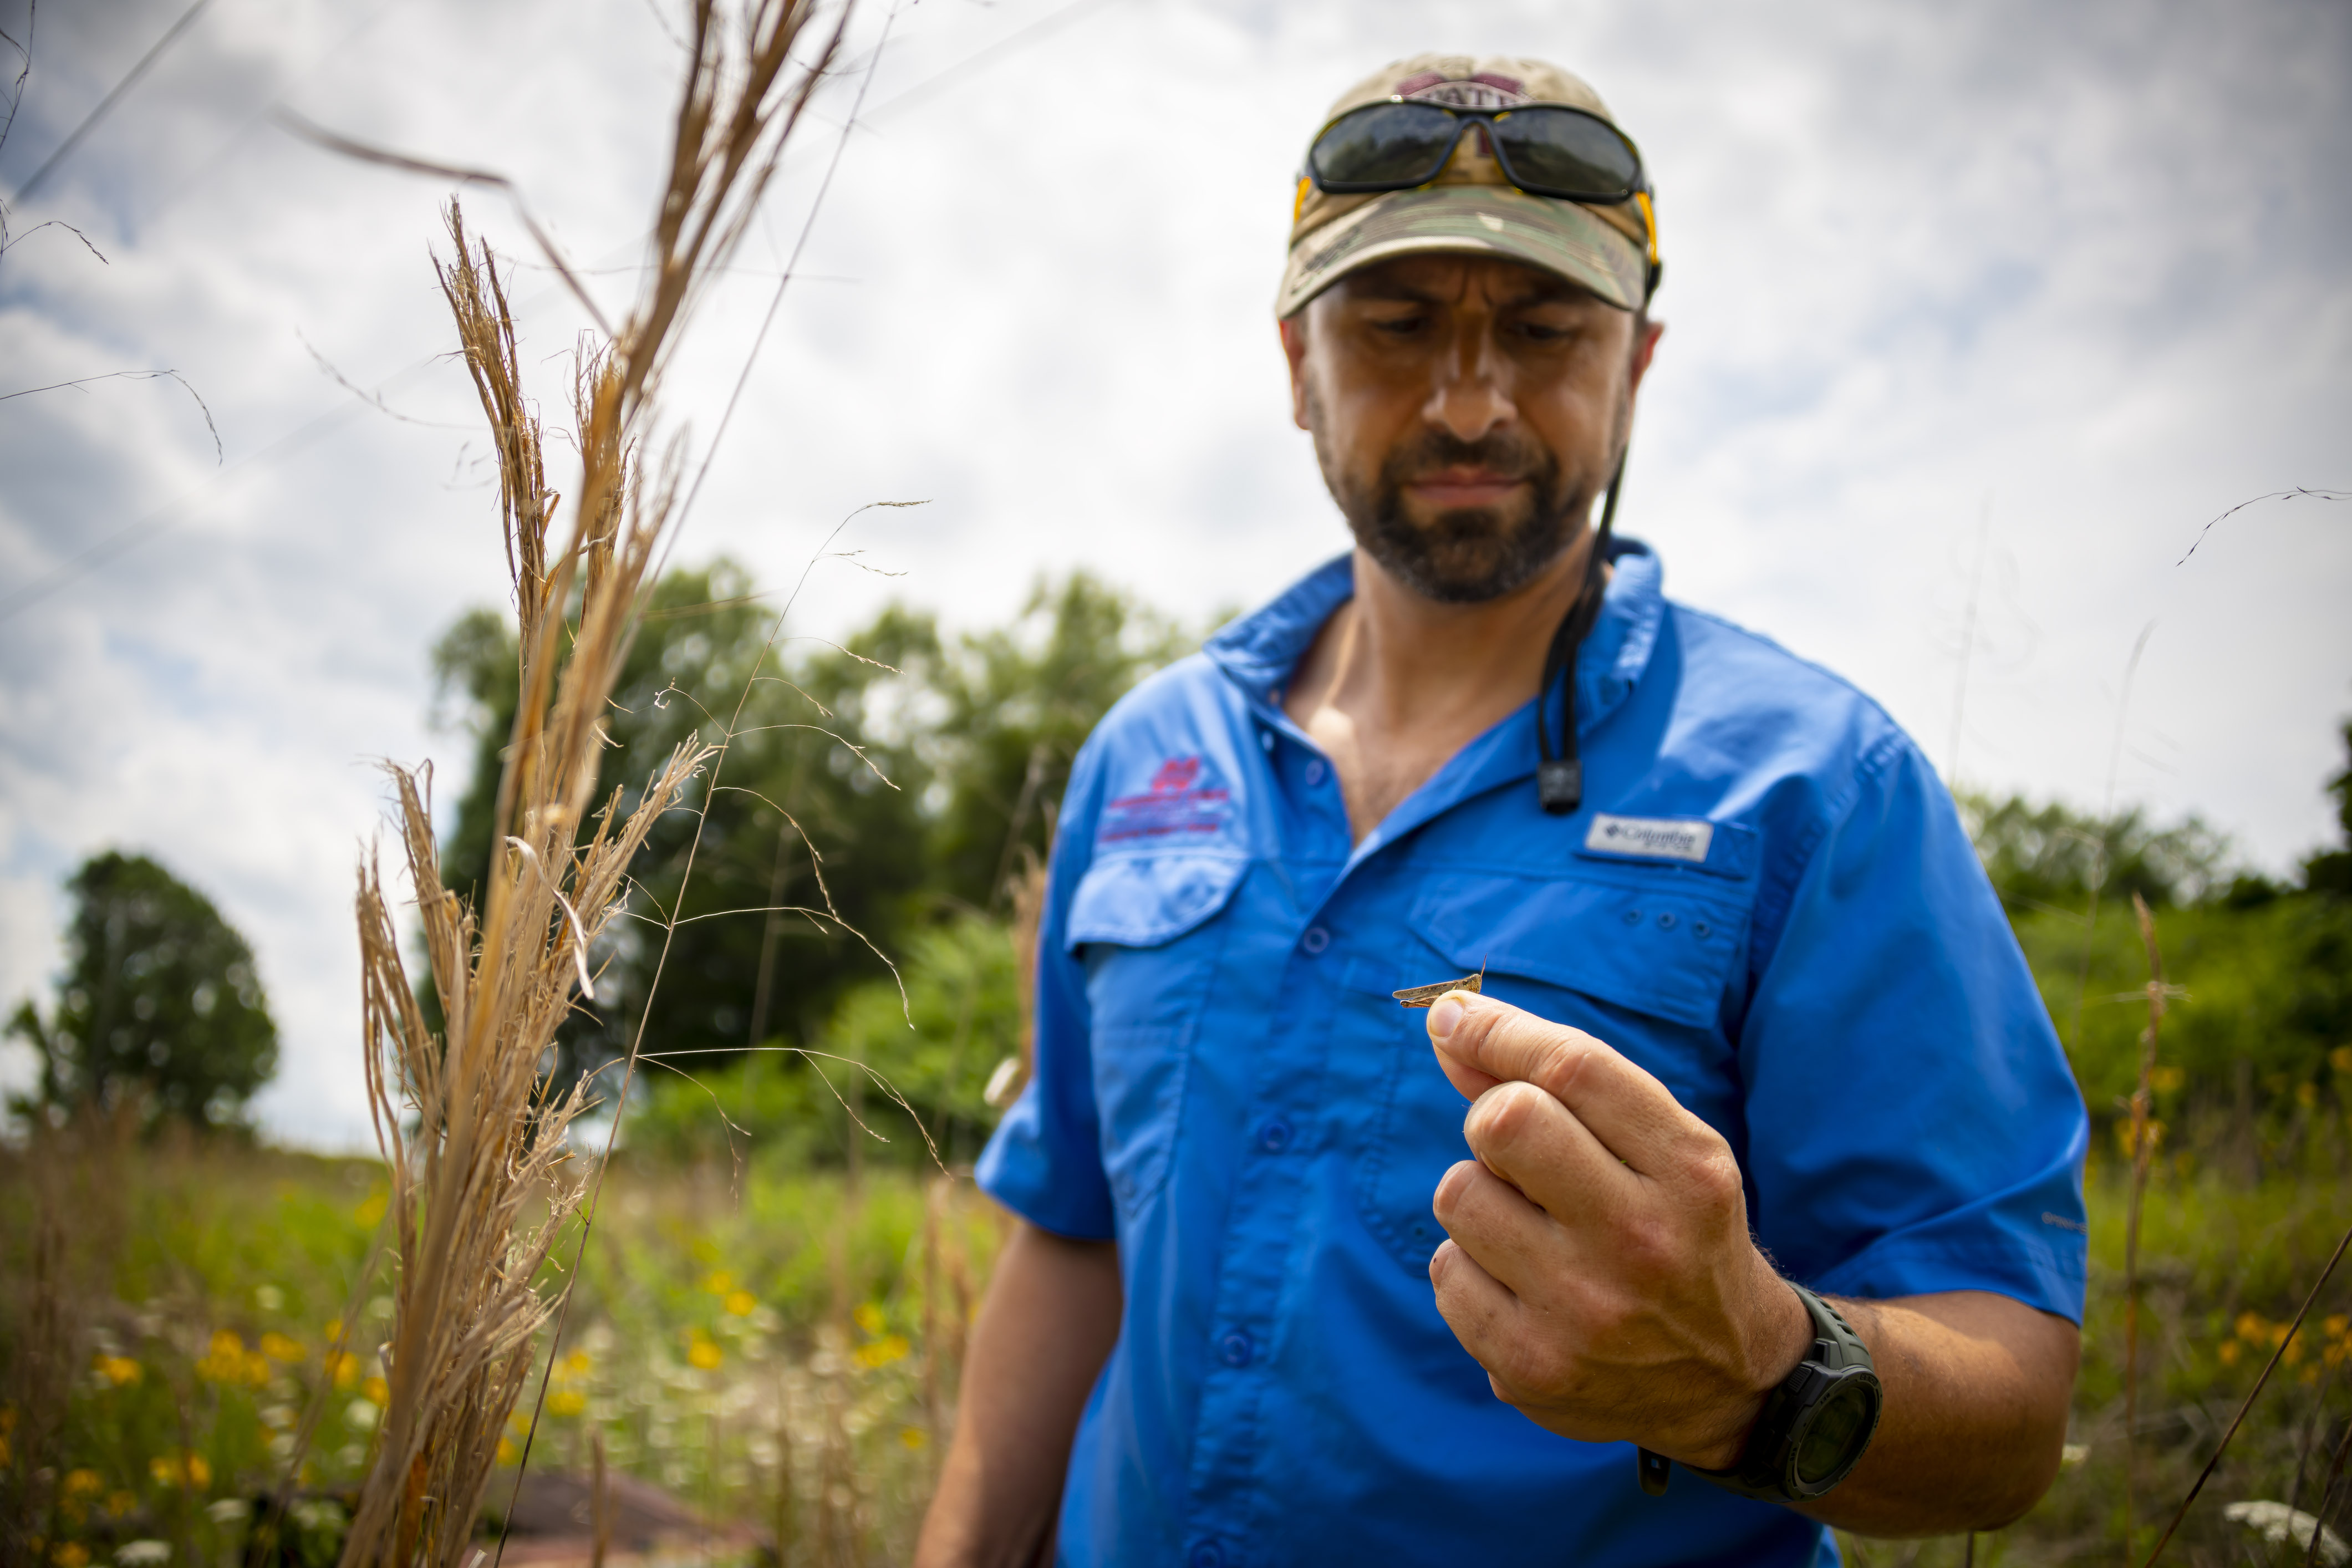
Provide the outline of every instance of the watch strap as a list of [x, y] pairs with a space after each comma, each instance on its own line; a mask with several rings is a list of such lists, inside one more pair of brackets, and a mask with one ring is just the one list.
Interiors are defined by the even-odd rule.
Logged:
[[[1831, 1303], [1795, 1281], [1785, 1281], [1799, 1298], [1812, 1322], [1814, 1340], [1795, 1369], [1769, 1393], [1735, 1466], [1715, 1471], [1687, 1465], [1684, 1468], [1726, 1490], [1760, 1500], [1785, 1503], [1799, 1500], [1784, 1485], [1783, 1453], [1792, 1428], [1822, 1388], [1824, 1374], [1875, 1373], [1864, 1342]], [[1664, 1495], [1671, 1462], [1645, 1448], [1638, 1451], [1639, 1477], [1644, 1493]]]

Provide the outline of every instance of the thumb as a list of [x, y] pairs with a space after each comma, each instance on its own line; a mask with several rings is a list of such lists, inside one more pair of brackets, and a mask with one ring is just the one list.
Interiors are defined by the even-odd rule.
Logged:
[[1494, 1005], [1475, 994], [1459, 990], [1446, 993], [1428, 1009], [1427, 1026], [1438, 1063], [1453, 1086], [1466, 1100], [1475, 1101], [1502, 1080], [1447, 1048], [1454, 1042], [1473, 1005]]

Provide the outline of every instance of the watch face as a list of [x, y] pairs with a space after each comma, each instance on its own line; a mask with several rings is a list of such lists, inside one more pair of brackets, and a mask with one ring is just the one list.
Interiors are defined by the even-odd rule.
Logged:
[[1853, 1465], [1875, 1424], [1882, 1396], [1874, 1377], [1846, 1376], [1831, 1384], [1814, 1405], [1797, 1442], [1791, 1468], [1800, 1495], [1815, 1495], [1835, 1484]]

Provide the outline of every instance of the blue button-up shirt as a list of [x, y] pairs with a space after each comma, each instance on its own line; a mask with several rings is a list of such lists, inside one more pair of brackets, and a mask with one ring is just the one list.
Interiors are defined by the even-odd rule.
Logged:
[[1137, 689], [1108, 715], [1076, 760], [1061, 822], [1040, 946], [1034, 1075], [982, 1156], [981, 1184], [1041, 1228], [1117, 1243], [1125, 1292], [1120, 1336], [1083, 1413], [1062, 1510], [1059, 1552], [1067, 1563], [1812, 1563], [1832, 1552], [1819, 1525], [1677, 1471], [1663, 1499], [1642, 1494], [1631, 1446], [1581, 1444], [1545, 1432], [1500, 1402], [1436, 1310], [1425, 1268], [1442, 1236], [1430, 1200], [1464, 1144], [1464, 1105], [1391, 990], [1485, 970], [1486, 993], [1599, 1037], [1641, 1065], [1727, 1139], [1741, 1163], [1755, 1236], [1784, 1272], [1819, 1290], [1864, 1298], [1988, 1289], [2079, 1321], [2084, 1285], [2084, 1107], [2033, 983], [1944, 788], [1912, 742], [1867, 698], [1762, 638], [1662, 598], [1657, 558], [1626, 542], [1576, 677], [1586, 801], [1566, 817], [1538, 808], [1533, 715], [1526, 708], [1473, 742], [1355, 845], [1331, 763], [1280, 708], [1280, 691], [1322, 623], [1354, 590], [1344, 556]]

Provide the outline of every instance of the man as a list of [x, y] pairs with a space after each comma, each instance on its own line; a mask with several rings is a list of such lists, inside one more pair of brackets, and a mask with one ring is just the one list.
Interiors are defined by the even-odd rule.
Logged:
[[[1278, 311], [1296, 406], [1356, 546], [1118, 704], [1073, 769], [1041, 937], [1034, 1076], [982, 1157], [980, 1182], [1019, 1216], [978, 1324], [923, 1563], [1806, 1563], [1825, 1558], [1826, 1524], [1884, 1535], [2000, 1526], [2040, 1497], [2059, 1463], [2084, 1295], [2083, 1108], [2032, 981], [1943, 788], [1909, 740], [1866, 698], [1764, 641], [1661, 598], [1657, 556], [1609, 532], [1635, 395], [1657, 343], [1655, 221], [1636, 151], [1588, 86], [1540, 62], [1427, 56], [1388, 68], [1340, 100], [1310, 150]], [[1391, 992], [1458, 978], [1425, 1013], [1401, 1009]]]

